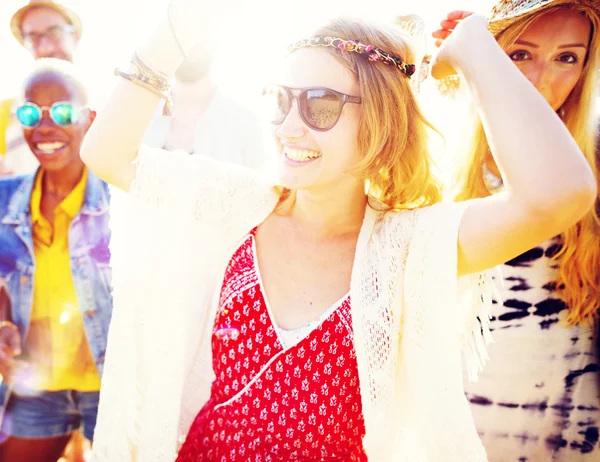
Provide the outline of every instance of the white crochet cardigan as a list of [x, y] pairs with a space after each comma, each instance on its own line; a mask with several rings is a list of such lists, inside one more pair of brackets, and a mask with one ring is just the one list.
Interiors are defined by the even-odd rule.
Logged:
[[[114, 303], [92, 459], [99, 462], [159, 462], [172, 460], [195, 415], [208, 399], [212, 375], [210, 340], [218, 296], [226, 265], [240, 239], [272, 212], [278, 200], [277, 190], [259, 174], [240, 167], [219, 163], [204, 156], [142, 148], [137, 158], [137, 175], [129, 194], [113, 194], [111, 218]], [[472, 374], [480, 368], [485, 357], [487, 322], [479, 323], [477, 316], [488, 320], [489, 298], [482, 289], [481, 278], [457, 278], [457, 236], [460, 220], [469, 203], [446, 203], [411, 211], [381, 213], [368, 206], [358, 240], [351, 281], [352, 316], [366, 434], [364, 445], [370, 461], [435, 462], [486, 462], [486, 454], [476, 432], [462, 386], [461, 351]], [[464, 285], [478, 290], [463, 290]]]

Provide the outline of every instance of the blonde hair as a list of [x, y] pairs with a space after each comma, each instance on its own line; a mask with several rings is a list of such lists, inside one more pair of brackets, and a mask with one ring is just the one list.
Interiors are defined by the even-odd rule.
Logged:
[[[352, 173], [365, 182], [368, 199], [382, 204], [384, 209], [410, 209], [437, 203], [441, 198], [441, 184], [432, 172], [433, 163], [427, 148], [427, 128], [435, 130], [422, 113], [414, 96], [410, 79], [395, 67], [369, 61], [365, 56], [328, 47], [324, 48], [356, 76], [362, 100], [361, 115], [357, 136], [357, 146], [363, 157]], [[359, 19], [337, 18], [315, 31], [314, 35], [332, 36], [350, 40], [358, 40], [382, 49], [393, 55], [401, 57], [406, 63], [414, 63], [415, 55], [409, 43], [410, 38], [396, 27], [373, 26]], [[294, 197], [293, 191], [284, 190], [281, 202], [287, 202]]]
[[19, 99], [24, 100], [26, 89], [33, 79], [43, 76], [50, 75], [56, 75], [61, 77], [66, 81], [72, 83], [77, 90], [81, 99], [81, 103], [88, 104], [89, 100], [89, 95], [85, 81], [80, 72], [77, 66], [68, 61], [55, 58], [41, 58], [34, 61], [30, 70], [23, 82]]
[[[597, 321], [600, 302], [600, 221], [597, 206], [574, 226], [560, 235], [561, 249], [553, 258], [560, 264], [555, 282], [556, 290], [570, 309], [566, 321], [571, 325], [587, 321], [594, 325]], [[581, 12], [591, 21], [592, 29], [587, 59], [580, 79], [561, 108], [562, 119], [591, 166], [598, 182], [598, 165], [596, 155], [598, 124], [596, 113], [596, 105], [598, 78], [597, 70], [600, 63], [598, 32], [600, 28], [600, 18], [596, 12], [581, 5], [570, 4], [549, 8], [541, 13], [528, 16], [498, 34], [497, 41], [505, 49], [513, 43], [542, 15], [565, 9]], [[463, 158], [458, 161], [454, 186], [457, 200], [466, 200], [490, 195], [484, 184], [482, 173], [482, 166], [489, 147], [479, 116], [473, 115], [475, 129]]]

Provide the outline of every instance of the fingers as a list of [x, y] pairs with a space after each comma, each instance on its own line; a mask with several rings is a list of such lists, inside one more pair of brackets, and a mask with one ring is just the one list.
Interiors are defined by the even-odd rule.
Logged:
[[445, 19], [440, 22], [441, 29], [454, 30], [456, 27], [459, 23], [459, 21], [452, 20], [448, 19]]
[[10, 344], [12, 348], [14, 356], [19, 356], [22, 354], [21, 343], [22, 345], [20, 333], [16, 328], [12, 330], [13, 335], [9, 338]]
[[12, 377], [12, 373], [14, 369], [14, 360], [1, 349], [0, 350], [0, 373], [5, 381], [10, 384]]
[[14, 356], [19, 356], [22, 354], [21, 345], [20, 335], [17, 332], [15, 335], [10, 338], [10, 347], [12, 348], [12, 352]]
[[433, 32], [432, 35], [433, 38], [444, 40], [448, 38], [452, 32], [452, 31], [445, 29], [440, 29]]
[[0, 348], [3, 352], [3, 353], [12, 357], [18, 356], [22, 354], [21, 343], [21, 339], [20, 334], [16, 326], [10, 324], [3, 326], [0, 330]]
[[449, 20], [458, 21], [466, 18], [474, 14], [473, 12], [462, 10], [456, 10], [452, 12], [451, 12], [447, 15], [447, 19]]
[[436, 47], [440, 47], [444, 40], [446, 40], [457, 26], [461, 20], [473, 15], [473, 12], [462, 10], [455, 10], [457, 11], [450, 12], [445, 19], [440, 22], [440, 28], [432, 33], [432, 37], [436, 39], [434, 43]]

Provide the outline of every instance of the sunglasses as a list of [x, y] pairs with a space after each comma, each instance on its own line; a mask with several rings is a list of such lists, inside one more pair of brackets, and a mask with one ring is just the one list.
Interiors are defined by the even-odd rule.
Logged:
[[[282, 123], [290, 112], [294, 100], [297, 100], [300, 117], [309, 128], [318, 131], [327, 131], [334, 127], [340, 118], [343, 107], [347, 103], [361, 104], [361, 97], [351, 96], [325, 87], [291, 88], [280, 85], [272, 85], [263, 89], [264, 109], [272, 124], [277, 125]], [[296, 96], [293, 91], [300, 91]]]
[[23, 42], [27, 48], [31, 48], [39, 45], [44, 37], [48, 38], [51, 42], [57, 42], [63, 38], [67, 33], [76, 33], [76, 28], [70, 25], [54, 25], [49, 27], [45, 30], [41, 32], [31, 32], [22, 34]]
[[72, 104], [68, 102], [57, 102], [50, 106], [40, 107], [34, 103], [28, 102], [17, 108], [16, 113], [17, 118], [23, 127], [29, 129], [34, 128], [39, 125], [42, 119], [44, 111], [48, 111], [50, 118], [56, 125], [63, 126], [71, 126], [79, 120], [79, 116], [82, 110], [88, 108], [85, 106], [80, 106], [76, 107]]

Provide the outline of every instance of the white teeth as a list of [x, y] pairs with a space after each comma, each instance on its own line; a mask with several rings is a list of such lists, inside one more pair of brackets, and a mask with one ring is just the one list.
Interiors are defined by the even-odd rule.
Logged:
[[320, 157], [321, 153], [315, 151], [309, 150], [299, 150], [287, 148], [285, 150], [285, 155], [290, 159], [299, 162], [303, 162], [311, 160]]
[[41, 142], [43, 143], [38, 143], [36, 146], [38, 150], [39, 150], [45, 154], [51, 154], [65, 146], [65, 143], [61, 142]]

